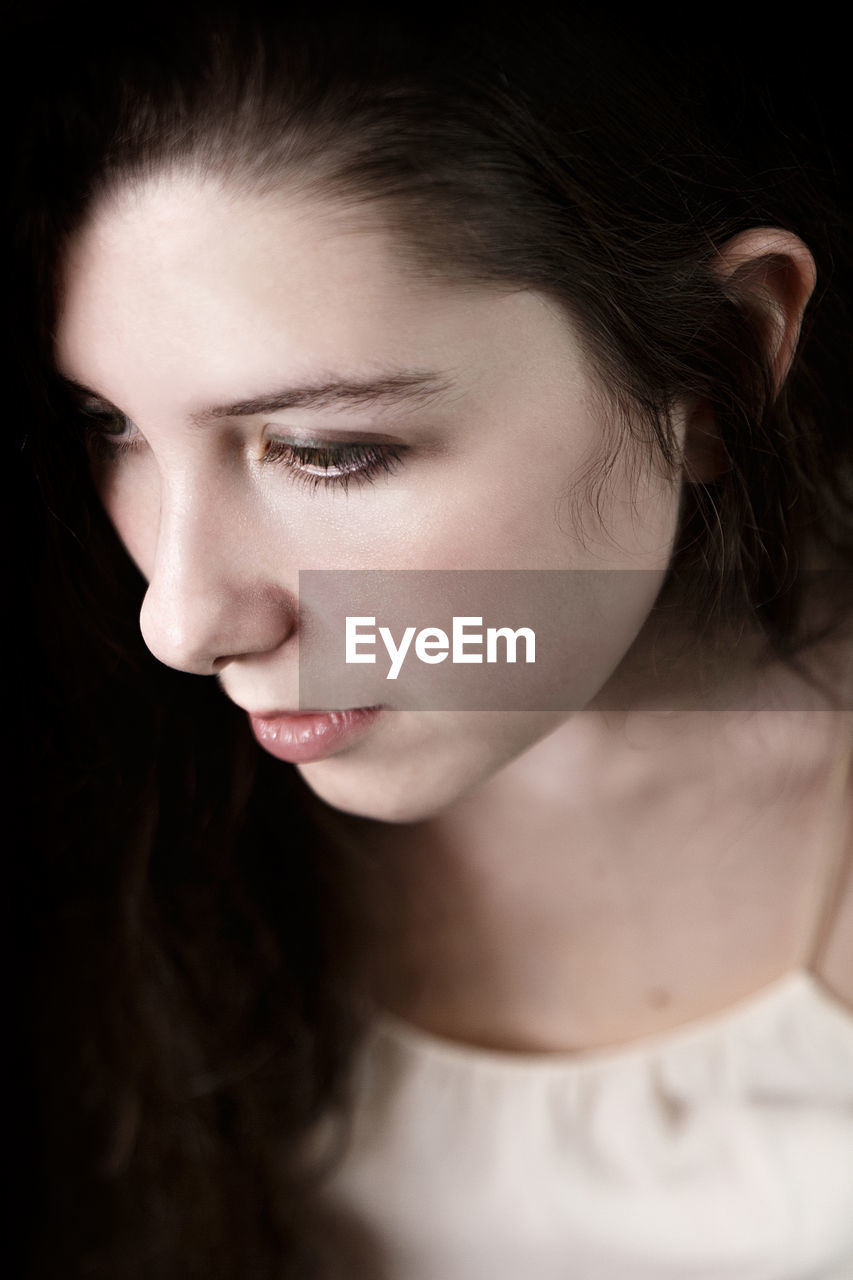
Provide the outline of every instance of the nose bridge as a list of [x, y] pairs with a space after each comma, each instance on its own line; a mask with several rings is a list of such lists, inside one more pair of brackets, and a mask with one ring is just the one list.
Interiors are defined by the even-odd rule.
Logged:
[[264, 577], [261, 530], [236, 486], [225, 483], [221, 475], [183, 475], [163, 484], [154, 563], [140, 617], [142, 633], [150, 650], [167, 665], [198, 674], [214, 674], [226, 659], [273, 650], [285, 641], [294, 627], [295, 608], [285, 586]]

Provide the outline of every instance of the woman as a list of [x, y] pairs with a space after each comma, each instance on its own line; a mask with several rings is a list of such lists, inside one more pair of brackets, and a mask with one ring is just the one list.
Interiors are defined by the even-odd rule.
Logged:
[[[838, 238], [819, 165], [796, 162], [796, 141], [708, 50], [575, 17], [363, 19], [343, 14], [208, 11], [101, 28], [36, 23], [39, 72], [19, 175], [24, 344], [31, 465], [40, 487], [29, 517], [39, 551], [30, 696], [48, 727], [36, 746], [42, 847], [39, 1058], [47, 1102], [45, 1274], [122, 1275], [602, 1276], [832, 1277], [851, 1267], [852, 1093], [849, 594], [851, 474], [838, 297], [827, 285]], [[483, 686], [466, 672], [393, 687], [377, 661], [361, 683], [318, 657], [333, 628], [389, 610], [388, 655], [411, 617], [439, 649], [443, 606], [452, 618], [536, 614], [546, 688], [505, 667]]]

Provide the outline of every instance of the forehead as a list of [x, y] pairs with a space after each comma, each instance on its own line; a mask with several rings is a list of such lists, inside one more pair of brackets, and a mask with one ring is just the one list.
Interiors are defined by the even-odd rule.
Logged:
[[123, 367], [122, 353], [133, 353], [134, 363], [145, 357], [161, 376], [178, 372], [186, 360], [187, 346], [209, 351], [212, 378], [230, 353], [263, 364], [264, 346], [273, 331], [299, 361], [301, 353], [318, 356], [339, 349], [343, 340], [356, 352], [363, 327], [351, 327], [354, 314], [366, 323], [381, 313], [392, 323], [404, 296], [393, 259], [380, 232], [356, 231], [330, 209], [294, 200], [233, 193], [213, 183], [175, 176], [128, 189], [98, 208], [71, 245], [64, 265], [56, 356], [64, 370], [84, 363], [102, 380]]
[[391, 233], [365, 211], [285, 191], [267, 194], [230, 190], [215, 181], [171, 174], [125, 190], [99, 206], [71, 243], [63, 268], [56, 347], [59, 370], [129, 410], [127, 389], [168, 387], [169, 400], [193, 410], [199, 399], [222, 402], [282, 375], [301, 380], [323, 370], [369, 370], [388, 366], [433, 367], [482, 377], [501, 372], [511, 354], [534, 375], [581, 378], [581, 362], [565, 315], [541, 296], [518, 290], [511, 293], [426, 280], [409, 268]]

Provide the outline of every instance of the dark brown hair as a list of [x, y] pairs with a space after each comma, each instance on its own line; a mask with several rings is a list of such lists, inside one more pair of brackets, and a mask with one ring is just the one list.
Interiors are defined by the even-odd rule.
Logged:
[[[308, 1180], [294, 1156], [300, 1138], [330, 1103], [345, 1104], [346, 1068], [365, 1015], [358, 942], [375, 892], [326, 833], [324, 812], [293, 771], [260, 757], [240, 717], [209, 682], [165, 670], [144, 651], [135, 623], [144, 586], [121, 550], [92, 489], [78, 427], [50, 373], [50, 338], [62, 250], [96, 201], [121, 185], [177, 164], [257, 185], [292, 182], [387, 216], [410, 263], [433, 275], [547, 291], [572, 314], [613, 405], [629, 410], [666, 466], [676, 462], [669, 413], [685, 397], [711, 404], [728, 464], [715, 482], [686, 486], [676, 555], [670, 573], [699, 628], [724, 618], [762, 627], [776, 650], [791, 655], [804, 643], [806, 565], [850, 571], [853, 499], [842, 220], [826, 125], [812, 107], [785, 116], [769, 79], [749, 84], [757, 42], [739, 60], [708, 37], [699, 51], [675, 28], [662, 33], [535, 6], [503, 18], [468, 5], [451, 20], [418, 5], [394, 19], [325, 6], [244, 4], [156, 9], [106, 27], [84, 8], [49, 7], [21, 31], [19, 52], [33, 72], [15, 181], [16, 314], [24, 430], [20, 526], [28, 539], [32, 628], [20, 645], [27, 707], [39, 715], [26, 822], [38, 848], [24, 890], [33, 904], [37, 1062], [46, 1137], [37, 1183], [44, 1212], [39, 1263], [45, 1274], [99, 1277], [332, 1275], [336, 1263], [309, 1214]], [[740, 230], [776, 226], [799, 234], [817, 259], [819, 282], [793, 369], [781, 392], [774, 389], [758, 315], [737, 278], [724, 285], [714, 268], [717, 251]]]

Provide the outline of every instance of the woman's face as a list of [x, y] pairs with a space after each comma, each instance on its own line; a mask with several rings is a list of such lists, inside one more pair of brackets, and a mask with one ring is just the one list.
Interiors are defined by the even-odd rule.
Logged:
[[[161, 662], [189, 672], [215, 675], [228, 697], [250, 713], [265, 716], [299, 708], [299, 647], [309, 645], [312, 629], [296, 612], [299, 570], [642, 569], [642, 589], [630, 605], [599, 612], [584, 696], [592, 697], [619, 665], [651, 608], [671, 556], [681, 487], [625, 448], [599, 487], [594, 479], [613, 442], [601, 392], [566, 314], [542, 295], [426, 281], [408, 268], [387, 231], [341, 207], [295, 194], [257, 195], [174, 174], [130, 191], [99, 209], [70, 247], [56, 339], [59, 371], [79, 386], [94, 429], [94, 476], [107, 512], [149, 585], [141, 613], [143, 638]], [[295, 763], [316, 793], [342, 810], [396, 822], [434, 815], [567, 720], [567, 710], [398, 710], [378, 665], [375, 699], [385, 710], [329, 731], [330, 722], [304, 720], [305, 734], [267, 719], [254, 724], [262, 741]]]

